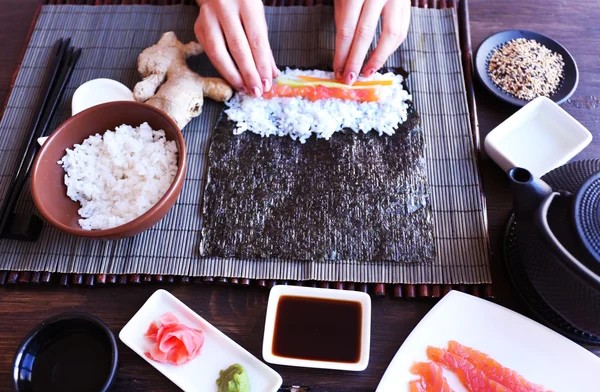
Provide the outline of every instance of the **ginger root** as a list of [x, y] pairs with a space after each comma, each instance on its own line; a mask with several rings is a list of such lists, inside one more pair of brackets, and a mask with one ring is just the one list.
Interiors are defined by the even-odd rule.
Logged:
[[204, 52], [202, 47], [198, 42], [181, 43], [173, 32], [165, 32], [158, 43], [144, 50], [138, 57], [138, 70], [143, 80], [136, 84], [133, 91], [135, 99], [165, 111], [177, 124], [180, 129], [184, 128], [192, 118], [196, 117], [201, 113], [204, 95], [216, 101], [225, 101], [232, 97], [233, 89], [221, 78], [205, 78], [190, 70], [186, 62], [187, 58]]

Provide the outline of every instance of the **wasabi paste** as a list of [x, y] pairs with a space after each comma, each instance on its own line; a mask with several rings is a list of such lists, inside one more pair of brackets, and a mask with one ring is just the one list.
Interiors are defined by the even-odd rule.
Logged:
[[238, 364], [234, 364], [224, 370], [221, 370], [219, 378], [215, 381], [218, 387], [218, 392], [250, 392], [250, 385], [247, 373], [244, 367]]

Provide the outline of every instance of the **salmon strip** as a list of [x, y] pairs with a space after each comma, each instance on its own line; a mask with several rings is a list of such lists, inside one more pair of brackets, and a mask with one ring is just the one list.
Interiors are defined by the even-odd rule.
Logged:
[[465, 359], [446, 350], [430, 346], [427, 350], [428, 357], [435, 362], [456, 373], [464, 386], [471, 392], [512, 392], [511, 390], [488, 377], [483, 371], [477, 368], [470, 362]]
[[491, 379], [499, 383], [515, 392], [549, 392], [543, 386], [529, 382], [525, 378], [515, 371], [505, 367], [484, 353], [463, 345], [456, 341], [449, 341], [448, 350], [451, 353], [461, 357], [472, 363], [476, 368], [482, 371]]
[[[385, 79], [383, 80], [357, 81], [355, 81], [351, 86], [388, 86], [393, 84], [392, 80]], [[299, 75], [298, 78], [304, 81], [311, 82], [327, 82], [332, 83], [330, 82], [336, 83], [343, 84], [343, 82], [339, 80], [333, 79], [328, 79], [324, 78]]]
[[411, 367], [410, 372], [421, 377], [420, 379], [411, 381], [409, 385], [411, 392], [453, 392], [443, 374], [442, 368], [434, 362], [416, 362]]
[[375, 102], [379, 100], [379, 90], [376, 88], [354, 89], [336, 88], [327, 87], [319, 85], [312, 86], [290, 87], [292, 86], [274, 84], [270, 91], [265, 91], [262, 96], [265, 99], [270, 99], [275, 97], [286, 98], [301, 97], [314, 102], [318, 100], [333, 98], [343, 100], [349, 100], [361, 102]]

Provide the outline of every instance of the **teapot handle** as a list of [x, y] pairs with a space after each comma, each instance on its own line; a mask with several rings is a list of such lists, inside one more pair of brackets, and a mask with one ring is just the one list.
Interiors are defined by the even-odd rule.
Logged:
[[551, 205], [555, 199], [559, 196], [572, 198], [572, 193], [564, 192], [553, 192], [545, 198], [539, 206], [534, 217], [534, 222], [542, 237], [545, 243], [556, 256], [560, 258], [564, 266], [568, 268], [577, 275], [591, 281], [594, 285], [600, 285], [600, 277], [582, 263], [570, 252], [569, 252], [559, 240], [551, 229], [548, 220], [548, 215]]

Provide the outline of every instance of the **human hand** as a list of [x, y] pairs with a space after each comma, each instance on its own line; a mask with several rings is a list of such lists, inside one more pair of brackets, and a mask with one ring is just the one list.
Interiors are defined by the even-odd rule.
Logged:
[[212, 63], [222, 76], [237, 90], [256, 96], [261, 96], [263, 92], [271, 89], [273, 78], [277, 76], [278, 72], [268, 40], [267, 27], [262, 0], [197, 0], [200, 10], [194, 29], [197, 38]]
[[410, 20], [410, 0], [334, 0], [334, 7], [336, 34], [335, 50], [333, 67], [337, 78], [347, 84], [352, 84], [361, 72], [361, 68], [374, 37], [380, 16], [383, 17], [381, 34], [377, 46], [362, 70], [363, 75], [369, 76], [378, 70], [406, 38]]

